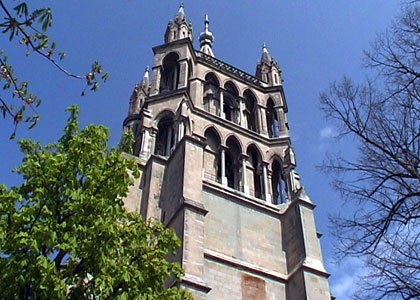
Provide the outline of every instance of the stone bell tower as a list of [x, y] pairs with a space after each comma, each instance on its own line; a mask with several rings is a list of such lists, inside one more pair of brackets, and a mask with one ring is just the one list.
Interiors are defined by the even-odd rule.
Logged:
[[313, 211], [315, 207], [302, 185], [296, 169], [296, 161], [289, 135], [288, 110], [279, 66], [264, 45], [261, 59], [253, 76], [216, 58], [213, 52], [214, 37], [209, 28], [209, 21], [206, 15], [204, 31], [199, 36], [200, 50], [194, 50], [192, 28], [181, 5], [174, 19], [167, 26], [163, 44], [153, 48], [154, 62], [150, 73], [148, 68], [141, 82], [137, 84], [130, 99], [129, 112], [124, 122], [124, 130], [133, 130], [137, 139], [135, 155], [141, 170], [141, 177], [131, 189], [126, 201], [127, 208], [148, 218], [157, 219], [174, 229], [183, 242], [177, 255], [171, 259], [180, 262], [185, 271], [181, 286], [191, 291], [196, 299], [227, 299], [330, 300], [331, 296], [328, 280], [329, 275], [325, 270], [319, 242], [320, 235], [316, 230]]

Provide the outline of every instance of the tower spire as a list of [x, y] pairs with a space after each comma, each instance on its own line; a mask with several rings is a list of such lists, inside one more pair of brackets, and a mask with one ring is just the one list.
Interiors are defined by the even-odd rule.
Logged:
[[266, 43], [264, 43], [263, 46], [263, 51], [261, 59], [261, 62], [271, 63], [273, 60], [273, 59], [269, 53], [267, 47]]
[[149, 66], [147, 66], [145, 70], [145, 72], [143, 76], [143, 78], [140, 84], [142, 87], [147, 88], [148, 88], [149, 84]]
[[278, 64], [270, 54], [268, 50], [267, 46], [264, 42], [262, 49], [262, 53], [260, 61], [257, 64], [256, 73], [256, 77], [272, 86], [281, 85], [283, 81], [281, 77], [281, 70]]
[[200, 46], [200, 51], [210, 56], [214, 57], [214, 54], [212, 49], [214, 38], [213, 34], [209, 29], [209, 21], [207, 13], [205, 16], [204, 26], [205, 24], [204, 32], [201, 33], [199, 38]]
[[184, 5], [182, 1], [181, 3], [178, 12], [175, 16], [174, 20], [170, 20], [167, 27], [165, 34], [165, 43], [169, 43], [181, 39], [188, 38], [192, 41], [193, 39], [192, 24], [188, 22], [184, 9]]
[[177, 18], [181, 20], [183, 20], [185, 17], [184, 7], [184, 3], [182, 2], [181, 2], [178, 12]]
[[128, 116], [140, 113], [140, 109], [143, 104], [145, 99], [149, 94], [149, 67], [147, 66], [145, 70], [145, 72], [141, 81], [135, 85], [135, 87], [130, 98], [129, 105], [129, 109]]

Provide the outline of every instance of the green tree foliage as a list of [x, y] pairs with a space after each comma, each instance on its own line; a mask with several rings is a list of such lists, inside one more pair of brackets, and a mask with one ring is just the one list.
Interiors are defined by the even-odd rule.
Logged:
[[[82, 96], [88, 88], [93, 91], [97, 91], [100, 85], [100, 81], [107, 81], [109, 74], [104, 72], [100, 63], [96, 62], [92, 64], [91, 70], [84, 75], [78, 75], [69, 71], [61, 65], [61, 61], [66, 57], [66, 52], [58, 50], [56, 42], [52, 41], [47, 32], [53, 23], [53, 16], [52, 9], [48, 7], [44, 8], [30, 9], [27, 1], [16, 0], [14, 1], [8, 1], [0, 0], [0, 16], [3, 15], [3, 19], [0, 24], [0, 29], [3, 36], [0, 36], [0, 40], [8, 38], [11, 42], [18, 40], [20, 44], [27, 49], [26, 56], [34, 53], [44, 58], [56, 67], [59, 71], [72, 78], [78, 79], [85, 82], [85, 87], [82, 92]], [[28, 82], [20, 79], [16, 75], [12, 64], [9, 62], [4, 49], [0, 49], [0, 80], [4, 91], [10, 91], [10, 93], [0, 94], [0, 111], [5, 119], [8, 116], [12, 118], [15, 126], [15, 129], [10, 138], [15, 138], [16, 127], [23, 122], [28, 123], [30, 128], [34, 127], [39, 121], [39, 116], [36, 109], [41, 103], [41, 99], [30, 91]], [[5, 2], [14, 2], [13, 8], [9, 7]], [[29, 113], [26, 113], [28, 106], [30, 109]], [[14, 102], [17, 98], [18, 102]]]
[[0, 185], [0, 299], [191, 299], [186, 291], [175, 288], [165, 289], [164, 285], [170, 280], [182, 276], [182, 270], [179, 264], [168, 262], [166, 257], [178, 249], [180, 242], [173, 231], [158, 223], [144, 221], [140, 215], [128, 212], [123, 205], [123, 199], [127, 194], [128, 188], [140, 174], [134, 161], [124, 157], [123, 151], [129, 149], [133, 139], [127, 134], [117, 149], [109, 149], [107, 145], [109, 130], [103, 126], [91, 125], [79, 130], [78, 108], [74, 106], [69, 109], [71, 114], [63, 135], [58, 142], [44, 146], [31, 140], [20, 140], [21, 151], [25, 154], [24, 163], [15, 170], [24, 177], [24, 184], [10, 189]]

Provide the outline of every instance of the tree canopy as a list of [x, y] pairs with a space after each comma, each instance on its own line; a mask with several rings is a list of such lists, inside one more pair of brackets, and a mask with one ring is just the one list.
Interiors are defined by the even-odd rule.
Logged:
[[352, 255], [360, 257], [366, 262], [367, 271], [360, 282], [356, 298], [361, 299], [420, 299], [420, 89], [420, 7], [417, 1], [413, 1], [403, 8], [401, 15], [396, 18], [391, 27], [377, 38], [370, 51], [366, 52], [365, 65], [373, 75], [372, 79], [368, 78], [365, 83], [358, 84], [347, 78], [331, 85], [329, 90], [320, 95], [321, 104], [326, 116], [337, 124], [341, 131], [339, 137], [349, 136], [357, 142], [357, 156], [353, 158], [338, 156], [329, 156], [323, 168], [335, 177], [334, 185], [347, 202], [352, 203], [355, 210], [353, 215], [344, 214], [333, 218], [333, 232], [340, 241], [337, 251], [342, 255]]
[[123, 156], [123, 150], [128, 151], [133, 139], [126, 134], [118, 148], [108, 149], [108, 129], [103, 126], [92, 125], [80, 130], [78, 118], [79, 110], [74, 106], [68, 109], [71, 114], [62, 136], [58, 142], [44, 146], [32, 140], [20, 140], [21, 149], [25, 156], [22, 165], [15, 169], [24, 179], [23, 185], [9, 188], [0, 185], [0, 299], [190, 299], [188, 293], [175, 287], [166, 289], [165, 284], [183, 275], [179, 264], [167, 261], [167, 256], [178, 249], [180, 242], [173, 231], [156, 222], [145, 222], [139, 214], [127, 212], [123, 204], [123, 199], [127, 194], [128, 188], [140, 174], [134, 161]]

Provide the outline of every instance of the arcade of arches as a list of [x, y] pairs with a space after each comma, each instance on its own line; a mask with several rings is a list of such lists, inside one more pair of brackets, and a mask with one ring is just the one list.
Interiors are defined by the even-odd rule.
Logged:
[[217, 131], [213, 128], [208, 128], [205, 132], [206, 144], [204, 151], [203, 167], [204, 169], [204, 178], [217, 182], [257, 198], [269, 201], [274, 204], [279, 204], [287, 202], [288, 194], [286, 175], [281, 166], [281, 160], [275, 159], [269, 164], [263, 161], [258, 147], [252, 144], [247, 148], [246, 153], [242, 153], [239, 141], [232, 134], [226, 141], [225, 145], [221, 145], [221, 140]]

